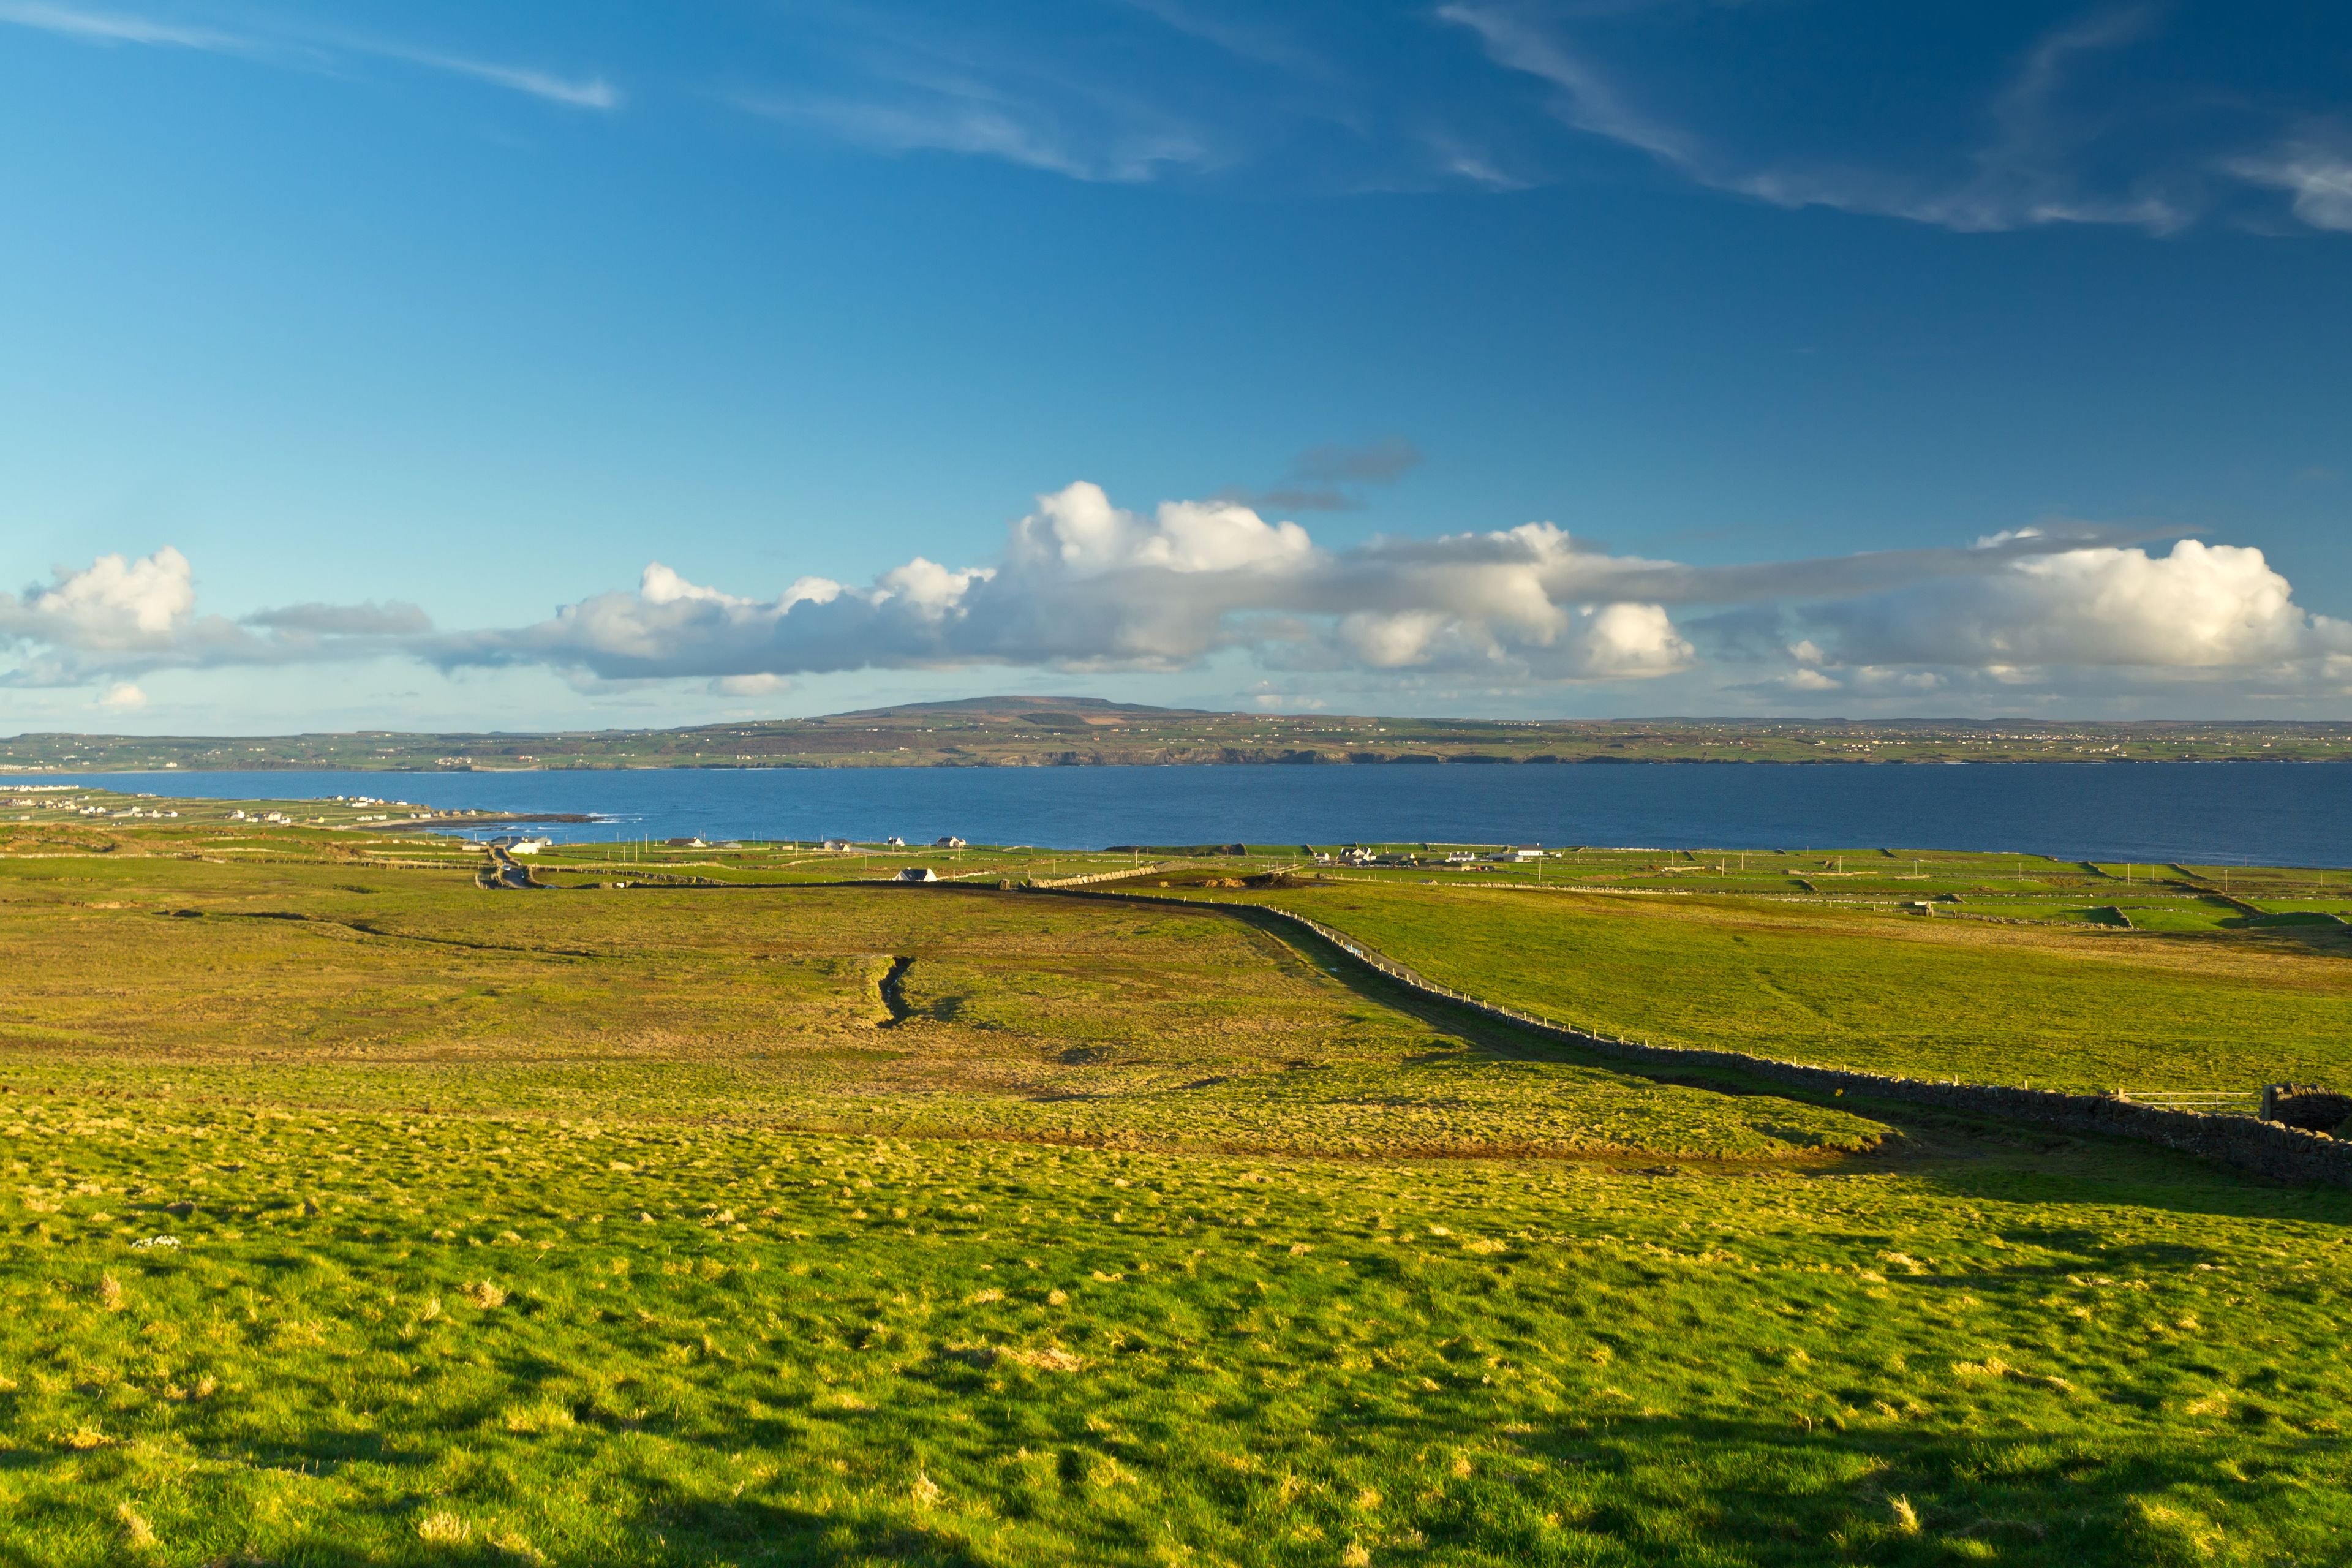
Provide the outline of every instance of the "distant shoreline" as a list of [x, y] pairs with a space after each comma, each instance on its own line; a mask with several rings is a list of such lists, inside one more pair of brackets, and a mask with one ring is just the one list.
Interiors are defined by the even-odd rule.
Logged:
[[0, 738], [0, 779], [93, 773], [333, 772], [436, 774], [682, 770], [800, 772], [852, 769], [1618, 764], [1647, 763], [2001, 763], [2065, 761], [2242, 761], [2352, 759], [2352, 721], [2187, 721], [1632, 719], [1496, 720], [1196, 711], [1073, 698], [1007, 697], [897, 707], [799, 719], [758, 720], [663, 729], [554, 731], [322, 731], [269, 736], [138, 735], [41, 732]]
[[583, 763], [560, 766], [410, 768], [339, 763], [247, 763], [228, 767], [0, 768], [0, 790], [17, 781], [98, 776], [160, 778], [230, 773], [294, 774], [362, 773], [398, 777], [494, 777], [621, 773], [724, 773], [900, 771], [983, 772], [1055, 769], [1144, 769], [1263, 767], [1305, 768], [1463, 767], [2010, 767], [2202, 766], [2237, 763], [2324, 766], [2352, 763], [2352, 756], [2230, 754], [2189, 757], [1910, 758], [1781, 758], [1417, 756], [1206, 759], [1151, 762], [1025, 758], [909, 762], [848, 760], [840, 762], [624, 763]]

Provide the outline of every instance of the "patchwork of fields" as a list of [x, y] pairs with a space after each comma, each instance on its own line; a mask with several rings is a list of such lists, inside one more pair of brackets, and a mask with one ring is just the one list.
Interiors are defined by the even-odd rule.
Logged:
[[[2271, 1186], [2158, 1151], [1837, 1099], [1820, 1104], [1719, 1073], [1664, 1083], [1414, 1002], [1226, 912], [958, 889], [585, 887], [652, 876], [653, 850], [557, 856], [539, 893], [478, 889], [472, 850], [326, 824], [269, 831], [194, 820], [0, 826], [0, 1558], [28, 1563], [1822, 1563], [2326, 1562], [2352, 1553], [2352, 1394], [2338, 1327], [2352, 1299], [2352, 1194]], [[1458, 985], [1625, 1033], [2000, 1082], [2342, 1082], [2343, 956], [2326, 932], [2221, 926], [2180, 933], [1969, 922], [1760, 896], [1429, 887], [1411, 874], [1221, 888], [1273, 866], [1147, 877], [1150, 890], [1297, 907]], [[890, 864], [776, 854], [702, 880], [839, 880]], [[971, 851], [975, 880], [1017, 882], [1118, 861]]]

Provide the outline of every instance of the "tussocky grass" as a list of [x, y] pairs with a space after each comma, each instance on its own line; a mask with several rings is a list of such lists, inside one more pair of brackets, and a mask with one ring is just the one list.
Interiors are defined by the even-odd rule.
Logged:
[[[2329, 1562], [2346, 1555], [2349, 1194], [2277, 1188], [2141, 1146], [2002, 1130], [1915, 1110], [1656, 1083], [1342, 982], [1316, 952], [1207, 911], [922, 890], [486, 894], [462, 870], [361, 864], [288, 839], [268, 859], [176, 859], [162, 835], [0, 859], [0, 1561], [33, 1563], [1211, 1563], [2037, 1564]], [[1475, 902], [1433, 904], [1460, 953], [1485, 952]], [[1499, 894], [1559, 912], [1580, 897]], [[898, 1008], [877, 987], [903, 958]]]
[[[446, 873], [109, 858], [0, 861], [0, 939], [17, 962], [0, 1035], [8, 1079], [31, 1087], [147, 1089], [262, 1103], [532, 1110], [593, 1118], [622, 1103], [640, 1117], [1123, 1145], [1354, 1155], [1649, 1152], [1748, 1161], [1874, 1147], [1890, 1135], [1885, 1125], [1831, 1107], [1665, 1084], [1363, 997], [1273, 935], [1214, 913], [919, 889], [814, 888], [743, 894], [650, 890], [490, 897]], [[894, 1021], [878, 984], [900, 959], [908, 1017]]]
[[1052, 1563], [1087, 1561], [1780, 1563], [2320, 1562], [2336, 1560], [2352, 1522], [2345, 1194], [2263, 1190], [2156, 1152], [2074, 1144], [2039, 1150], [1933, 1129], [1931, 1158], [1885, 1171], [1654, 1173], [1580, 1163], [1286, 1161], [563, 1119], [229, 1108], [163, 1097], [0, 1096], [12, 1159], [0, 1261], [0, 1551], [18, 1562]]

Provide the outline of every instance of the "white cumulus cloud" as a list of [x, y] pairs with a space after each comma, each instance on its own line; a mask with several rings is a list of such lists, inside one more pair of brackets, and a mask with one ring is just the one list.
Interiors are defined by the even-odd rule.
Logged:
[[1252, 661], [1287, 688], [1351, 671], [1363, 680], [1441, 683], [1431, 689], [1682, 679], [1673, 690], [1766, 691], [1785, 701], [1906, 700], [2015, 691], [2043, 697], [2200, 688], [2303, 699], [2352, 692], [2352, 623], [2307, 611], [2258, 547], [2179, 539], [2158, 552], [2131, 537], [2058, 520], [1987, 534], [1969, 546], [1702, 566], [1610, 552], [1547, 522], [1326, 548], [1299, 525], [1226, 498], [1124, 509], [1091, 482], [1046, 492], [1008, 527], [992, 560], [951, 564], [916, 555], [856, 584], [805, 574], [770, 597], [699, 581], [662, 561], [647, 563], [635, 587], [583, 597], [530, 626], [440, 633], [414, 605], [307, 603], [231, 619], [198, 613], [193, 567], [176, 550], [106, 555], [0, 600], [0, 649], [23, 655], [0, 686], [105, 686], [162, 668], [272, 665], [403, 654], [441, 667], [545, 667], [577, 683], [693, 679], [738, 700], [775, 695], [803, 676], [854, 670], [999, 668], [1170, 672], [1223, 656]]
[[197, 613], [194, 567], [181, 551], [166, 545], [143, 557], [102, 553], [83, 568], [56, 567], [50, 582], [0, 595], [0, 652], [12, 646], [32, 648], [34, 658], [0, 673], [0, 685], [68, 687], [161, 668], [290, 663], [362, 656], [397, 648], [430, 630], [430, 621], [417, 606], [404, 604], [305, 605], [257, 612], [241, 622]]
[[1696, 657], [1661, 605], [1607, 594], [1610, 573], [1649, 564], [1588, 552], [1550, 524], [1428, 541], [1381, 541], [1338, 553], [1318, 549], [1304, 528], [1233, 501], [1168, 500], [1148, 514], [1118, 507], [1097, 485], [1081, 481], [1038, 498], [1035, 510], [1011, 524], [999, 564], [952, 569], [921, 557], [880, 574], [866, 589], [805, 578], [772, 601], [746, 598], [688, 581], [666, 565], [648, 566], [635, 593], [604, 594], [565, 607], [539, 626], [438, 639], [431, 652], [444, 665], [545, 662], [610, 679], [779, 675], [862, 668], [1007, 664], [1082, 668], [1173, 669], [1227, 647], [1250, 647], [1277, 664], [1314, 668], [1347, 663], [1382, 670], [1479, 668], [1510, 679], [1621, 679], [1674, 673]]
[[164, 647], [193, 613], [195, 598], [191, 563], [179, 551], [167, 546], [137, 561], [118, 553], [100, 555], [84, 570], [58, 569], [51, 584], [28, 587], [21, 595], [0, 595], [0, 634], [72, 649], [110, 650]]
[[2186, 671], [2268, 666], [2352, 652], [2352, 624], [2312, 614], [2294, 604], [2289, 581], [2269, 565], [2260, 549], [2181, 540], [2160, 557], [2137, 548], [2084, 548], [2012, 559], [1999, 572], [1975, 577], [1945, 579], [1822, 609], [1813, 617], [1832, 634], [1840, 658], [1856, 664], [1946, 665], [1984, 669], [2052, 666], [2138, 667]]

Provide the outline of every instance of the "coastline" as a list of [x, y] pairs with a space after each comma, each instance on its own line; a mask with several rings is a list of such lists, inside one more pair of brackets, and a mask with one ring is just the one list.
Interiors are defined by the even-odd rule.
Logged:
[[856, 756], [831, 761], [727, 762], [581, 762], [554, 766], [431, 768], [338, 762], [243, 763], [233, 765], [145, 767], [112, 765], [62, 767], [0, 766], [0, 790], [18, 781], [99, 776], [163, 777], [219, 773], [373, 773], [413, 777], [503, 777], [597, 773], [737, 773], [890, 771], [982, 771], [1071, 768], [1388, 767], [1850, 767], [1853, 768], [2188, 766], [2236, 763], [2326, 766], [2352, 763], [2352, 754], [2323, 757], [2234, 752], [2185, 757], [2020, 757], [1970, 758], [1910, 757], [1726, 758], [1702, 757], [1345, 755], [1239, 755], [1214, 757], [1138, 758], [1072, 755], [916, 760]]

